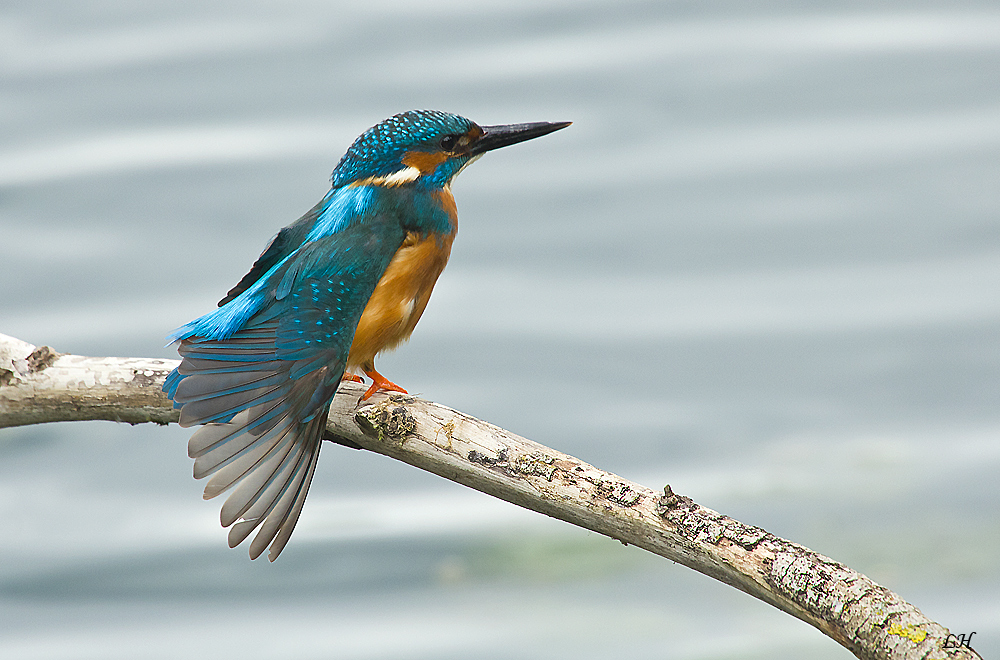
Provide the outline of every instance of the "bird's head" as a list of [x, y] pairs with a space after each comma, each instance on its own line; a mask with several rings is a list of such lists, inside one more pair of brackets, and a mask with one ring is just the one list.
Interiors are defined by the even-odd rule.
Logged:
[[422, 110], [404, 112], [393, 116], [370, 128], [357, 138], [334, 170], [331, 178], [334, 188], [352, 184], [370, 184], [387, 186], [420, 185], [435, 188], [446, 186], [461, 169], [487, 151], [542, 136], [568, 126], [571, 122], [546, 122], [490, 126], [481, 126], [461, 116], [440, 111]]

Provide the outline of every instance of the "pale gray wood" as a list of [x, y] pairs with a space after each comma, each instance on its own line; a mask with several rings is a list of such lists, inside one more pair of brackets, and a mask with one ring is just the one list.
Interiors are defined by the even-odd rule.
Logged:
[[[364, 406], [360, 401], [364, 386], [344, 382], [331, 407], [327, 438], [389, 456], [504, 500], [645, 549], [731, 585], [815, 626], [862, 659], [907, 660], [938, 658], [981, 658], [969, 648], [945, 648], [949, 631], [886, 588], [830, 558], [703, 507], [665, 487], [661, 492], [638, 485], [569, 456], [447, 407], [410, 396], [377, 394]], [[135, 358], [92, 358], [59, 354], [0, 334], [0, 427], [46, 422], [99, 419], [130, 422], [176, 423], [177, 413], [160, 390], [163, 380], [179, 361]]]
[[135, 423], [153, 422], [162, 424], [177, 423], [178, 416], [171, 403], [160, 391], [164, 378], [180, 361], [142, 358], [89, 357], [59, 354], [48, 347], [40, 347], [0, 334], [0, 427], [59, 421], [105, 420]]

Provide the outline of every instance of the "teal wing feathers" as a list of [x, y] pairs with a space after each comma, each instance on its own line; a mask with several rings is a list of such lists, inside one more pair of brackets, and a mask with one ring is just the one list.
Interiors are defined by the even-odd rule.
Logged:
[[[205, 488], [206, 500], [232, 489], [219, 515], [223, 526], [230, 527], [229, 543], [232, 548], [257, 530], [249, 552], [254, 559], [270, 546], [269, 557], [272, 562], [282, 550], [296, 524], [315, 469], [329, 406], [343, 375], [354, 332], [367, 301], [406, 234], [399, 221], [390, 215], [381, 215], [347, 227], [337, 233], [289, 249], [281, 233], [253, 268], [268, 279], [245, 286], [241, 294], [260, 296], [250, 308], [257, 311], [240, 327], [207, 337], [185, 334], [178, 349], [183, 360], [163, 387], [179, 409], [181, 426], [203, 425], [189, 440], [189, 453], [195, 460], [195, 478], [211, 477]], [[238, 304], [239, 293], [228, 304]]]

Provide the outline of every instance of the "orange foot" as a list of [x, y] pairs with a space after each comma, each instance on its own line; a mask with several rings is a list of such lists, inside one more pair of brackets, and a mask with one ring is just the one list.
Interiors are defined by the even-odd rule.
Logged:
[[362, 377], [355, 374], [345, 372], [342, 378], [342, 382], [350, 381], [351, 382], [364, 383], [364, 379]]
[[371, 370], [367, 369], [363, 369], [365, 373], [373, 382], [361, 399], [363, 401], [367, 400], [375, 393], [379, 391], [395, 391], [405, 394], [409, 393], [405, 389], [387, 379], [372, 368]]

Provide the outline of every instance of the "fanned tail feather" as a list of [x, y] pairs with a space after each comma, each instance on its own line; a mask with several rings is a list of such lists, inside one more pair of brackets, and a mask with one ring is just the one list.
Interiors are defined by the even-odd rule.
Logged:
[[310, 355], [309, 369], [303, 369], [301, 360], [276, 359], [275, 340], [277, 321], [255, 322], [226, 340], [184, 338], [178, 350], [184, 360], [165, 382], [164, 389], [180, 409], [181, 426], [203, 425], [190, 438], [188, 453], [194, 460], [194, 478], [211, 477], [205, 488], [205, 500], [234, 488], [221, 509], [220, 522], [229, 529], [229, 545], [235, 547], [260, 527], [250, 546], [250, 557], [255, 559], [270, 545], [269, 559], [274, 562], [287, 542], [297, 522], [315, 470], [330, 402], [344, 368], [330, 355]]
[[[269, 559], [273, 561], [278, 555], [290, 536], [295, 526], [309, 487], [318, 457], [323, 428], [328, 414], [324, 413], [303, 427], [303, 435], [309, 440], [293, 443], [293, 448], [276, 469], [271, 480], [246, 503], [242, 505], [245, 510], [241, 515], [245, 523], [237, 530], [235, 526], [230, 532], [229, 541], [231, 548], [243, 541], [257, 525], [262, 525], [250, 547], [250, 558], [257, 558], [270, 543]], [[230, 498], [240, 504], [249, 492], [241, 493], [246, 485], [242, 484]]]

